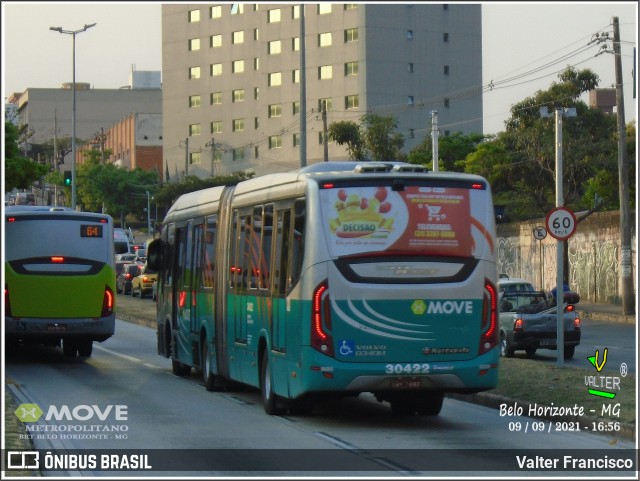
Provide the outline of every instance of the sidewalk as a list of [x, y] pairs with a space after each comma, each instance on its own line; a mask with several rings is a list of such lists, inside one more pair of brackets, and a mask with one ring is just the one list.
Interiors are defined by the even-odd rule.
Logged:
[[637, 319], [637, 312], [631, 315], [627, 315], [623, 314], [623, 310], [621, 305], [580, 302], [576, 305], [576, 307], [580, 317], [592, 319], [597, 321], [621, 323], [631, 324], [635, 324]]

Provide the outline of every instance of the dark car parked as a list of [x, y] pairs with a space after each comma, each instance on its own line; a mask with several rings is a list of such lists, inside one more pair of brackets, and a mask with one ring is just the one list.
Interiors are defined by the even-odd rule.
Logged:
[[124, 265], [121, 272], [117, 275], [116, 280], [116, 287], [117, 293], [121, 293], [128, 294], [131, 292], [132, 282], [133, 278], [137, 276], [141, 273], [142, 267], [139, 263], [130, 263]]

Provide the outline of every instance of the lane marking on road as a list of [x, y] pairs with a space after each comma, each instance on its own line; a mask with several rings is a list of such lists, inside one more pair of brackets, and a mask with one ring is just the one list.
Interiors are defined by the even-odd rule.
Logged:
[[100, 346], [94, 346], [94, 348], [96, 348], [100, 350], [113, 355], [135, 363], [143, 363], [143, 361], [137, 358], [123, 354], [117, 352]]

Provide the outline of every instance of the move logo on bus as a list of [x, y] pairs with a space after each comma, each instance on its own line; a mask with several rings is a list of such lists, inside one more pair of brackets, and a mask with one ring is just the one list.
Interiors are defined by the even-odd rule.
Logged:
[[427, 304], [422, 300], [414, 300], [411, 306], [411, 310], [415, 315], [434, 314], [473, 314], [473, 301], [469, 300], [464, 300], [456, 301], [452, 300], [440, 301], [431, 301]]

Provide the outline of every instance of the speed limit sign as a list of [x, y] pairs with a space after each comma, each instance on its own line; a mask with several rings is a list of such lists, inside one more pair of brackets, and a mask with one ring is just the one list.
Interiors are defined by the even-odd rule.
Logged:
[[558, 240], [565, 240], [572, 236], [575, 232], [577, 223], [575, 215], [570, 209], [561, 206], [553, 209], [546, 215], [546, 228], [550, 235]]

